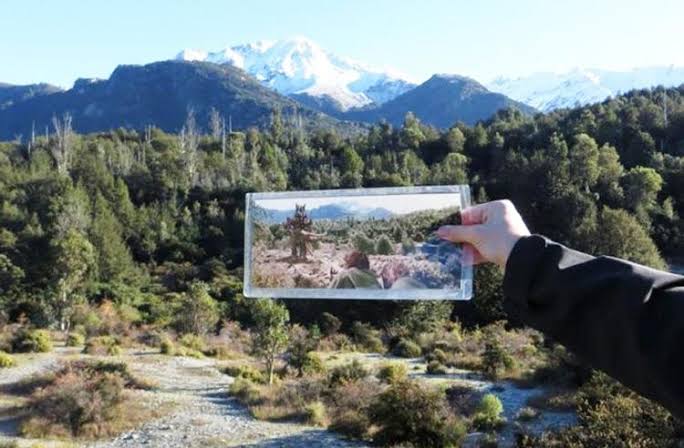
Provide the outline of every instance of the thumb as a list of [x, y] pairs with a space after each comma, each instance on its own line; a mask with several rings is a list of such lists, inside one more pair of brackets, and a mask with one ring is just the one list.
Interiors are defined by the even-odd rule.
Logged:
[[481, 233], [483, 225], [447, 225], [439, 228], [436, 233], [440, 238], [454, 242], [460, 242], [473, 243], [477, 241]]

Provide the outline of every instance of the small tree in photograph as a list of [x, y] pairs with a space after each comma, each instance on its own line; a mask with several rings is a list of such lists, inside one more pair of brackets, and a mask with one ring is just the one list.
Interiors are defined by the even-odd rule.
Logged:
[[255, 323], [254, 352], [264, 360], [268, 373], [269, 386], [273, 381], [275, 362], [277, 358], [287, 346], [288, 336], [288, 332], [287, 325], [289, 321], [289, 312], [283, 305], [272, 300], [266, 299], [259, 299], [252, 305], [252, 316]]

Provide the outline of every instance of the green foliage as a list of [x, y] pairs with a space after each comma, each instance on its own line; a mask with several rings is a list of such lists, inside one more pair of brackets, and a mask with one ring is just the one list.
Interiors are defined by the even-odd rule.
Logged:
[[377, 378], [389, 384], [393, 384], [402, 381], [406, 380], [408, 373], [408, 368], [405, 363], [395, 362], [382, 365], [378, 371]]
[[229, 391], [230, 395], [234, 396], [243, 403], [248, 405], [257, 403], [260, 401], [261, 395], [259, 388], [253, 382], [246, 378], [238, 378], [230, 385]]
[[379, 237], [375, 246], [375, 253], [379, 255], [389, 255], [394, 254], [394, 248], [392, 243], [387, 236], [383, 234]]
[[483, 396], [473, 417], [473, 424], [477, 429], [485, 431], [494, 430], [500, 427], [505, 423], [505, 419], [502, 417], [503, 409], [503, 405], [500, 399], [493, 394], [490, 393]]
[[396, 345], [393, 350], [394, 355], [406, 358], [413, 358], [421, 356], [422, 351], [419, 345], [410, 339], [402, 338]]
[[309, 375], [323, 373], [326, 371], [326, 367], [321, 357], [317, 354], [313, 352], [308, 352], [305, 357], [303, 362], [302, 369], [303, 374]]
[[369, 255], [375, 253], [375, 245], [372, 240], [362, 233], [358, 233], [354, 235], [352, 240], [354, 248], [359, 251], [365, 254]]
[[371, 406], [369, 412], [371, 422], [379, 427], [374, 439], [376, 443], [386, 446], [393, 446], [399, 444], [412, 444], [416, 446], [433, 447], [458, 447], [465, 435], [465, 427], [450, 411], [443, 392], [439, 390], [429, 390], [412, 381], [403, 381], [391, 385]]
[[85, 343], [85, 338], [82, 334], [74, 332], [70, 332], [67, 336], [66, 341], [66, 346], [69, 347], [79, 347], [84, 345]]
[[358, 322], [360, 321], [356, 321], [352, 324], [351, 331], [353, 341], [360, 347], [371, 352], [377, 352], [381, 353], [385, 351], [385, 347], [379, 335], [379, 332], [369, 324]]
[[339, 318], [332, 314], [328, 312], [322, 312], [320, 319], [320, 328], [325, 336], [331, 336], [335, 334], [341, 329], [342, 323]]
[[393, 331], [399, 335], [416, 338], [422, 333], [430, 332], [442, 327], [449, 319], [453, 308], [453, 304], [447, 301], [430, 301], [422, 300], [413, 302], [404, 306], [400, 314], [392, 323]]
[[289, 321], [289, 312], [284, 306], [274, 300], [264, 299], [259, 299], [253, 303], [251, 310], [253, 320], [255, 324], [254, 329], [255, 333], [254, 338], [254, 352], [263, 359], [266, 364], [268, 372], [269, 384], [272, 384], [276, 359], [286, 346], [288, 339], [287, 324]]
[[253, 383], [264, 384], [267, 379], [263, 373], [258, 369], [250, 365], [246, 364], [240, 365], [233, 365], [227, 366], [222, 369], [223, 373], [230, 376], [241, 379], [247, 379]]
[[[219, 319], [219, 310], [218, 305], [214, 299], [209, 295], [209, 287], [205, 283], [199, 282], [193, 282], [190, 286], [189, 290], [182, 298], [176, 323], [179, 331], [199, 335], [203, 335], [214, 329]], [[196, 350], [202, 350], [199, 348], [191, 347]]]
[[170, 356], [175, 356], [176, 352], [176, 348], [174, 342], [167, 336], [161, 340], [160, 345], [160, 350], [161, 354], [167, 355]]
[[369, 374], [368, 370], [356, 359], [349, 363], [335, 367], [331, 370], [328, 379], [331, 386], [334, 386], [350, 382], [355, 382], [367, 377]]
[[515, 368], [516, 364], [514, 358], [503, 348], [501, 344], [495, 336], [488, 336], [487, 340], [485, 343], [485, 349], [482, 358], [482, 367], [484, 374], [493, 379], [498, 379], [505, 373]]
[[47, 352], [51, 351], [53, 347], [50, 335], [47, 331], [26, 328], [22, 328], [15, 334], [11, 342], [12, 352], [25, 353]]
[[99, 336], [97, 337], [90, 338], [86, 341], [83, 353], [92, 355], [107, 356], [119, 356], [122, 352], [119, 341], [116, 337], [110, 336]]
[[433, 375], [444, 375], [448, 373], [448, 371], [447, 367], [440, 362], [441, 361], [433, 360], [428, 363], [426, 370], [427, 373]]
[[16, 363], [13, 357], [9, 354], [3, 351], [0, 351], [0, 368], [7, 368], [12, 367], [16, 365]]
[[326, 408], [324, 404], [320, 401], [316, 401], [306, 405], [305, 408], [306, 418], [306, 422], [312, 425], [319, 426], [325, 426], [328, 420]]
[[[39, 388], [29, 397], [28, 416], [22, 423], [20, 429], [23, 436], [32, 438], [77, 437], [86, 437], [90, 438], [110, 436], [137, 422], [136, 405], [126, 399], [125, 388], [136, 387], [129, 381], [125, 365], [91, 365], [80, 363], [69, 364], [54, 377], [45, 387]], [[120, 417], [125, 414], [126, 420]]]

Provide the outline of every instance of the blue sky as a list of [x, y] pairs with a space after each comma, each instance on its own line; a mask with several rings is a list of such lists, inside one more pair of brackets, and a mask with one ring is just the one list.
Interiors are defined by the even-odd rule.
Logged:
[[420, 81], [435, 73], [456, 73], [486, 80], [498, 75], [514, 76], [539, 71], [563, 71], [577, 66], [617, 69], [648, 65], [684, 65], [684, 25], [684, 1], [680, 0], [556, 0], [474, 1], [446, 0], [271, 0], [241, 1], [125, 0], [115, 1], [93, 0], [4, 0], [0, 5], [0, 82], [27, 83], [43, 81], [69, 87], [77, 77], [107, 77], [118, 64], [139, 64], [170, 58], [183, 48], [215, 49], [256, 40], [306, 36], [334, 53], [381, 66], [390, 66]]

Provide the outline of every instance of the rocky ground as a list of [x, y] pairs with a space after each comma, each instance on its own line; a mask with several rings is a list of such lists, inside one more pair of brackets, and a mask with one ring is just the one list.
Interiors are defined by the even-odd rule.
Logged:
[[[243, 406], [228, 396], [227, 389], [234, 379], [217, 371], [215, 360], [164, 356], [150, 350], [129, 351], [122, 358], [136, 376], [150, 380], [158, 386], [154, 390], [137, 392], [137, 398], [158, 411], [163, 416], [110, 440], [79, 444], [90, 448], [157, 447], [329, 447], [359, 447], [365, 445], [346, 440], [329, 431], [294, 423], [272, 423], [253, 419]], [[538, 433], [546, 429], [570, 425], [576, 421], [575, 416], [568, 412], [545, 412], [538, 418], [523, 424], [516, 421], [516, 414], [526, 403], [529, 398], [545, 392], [540, 388], [521, 388], [510, 382], [492, 383], [469, 371], [452, 369], [445, 375], [426, 375], [424, 362], [420, 359], [409, 360], [394, 358], [393, 361], [408, 363], [410, 375], [425, 382], [464, 386], [484, 392], [492, 392], [502, 400], [508, 423], [499, 434], [499, 446], [514, 446], [514, 433], [518, 425], [524, 425], [529, 432]], [[58, 348], [49, 354], [21, 355], [18, 367], [2, 370], [0, 377], [0, 409], [7, 406], [8, 396], [2, 394], [3, 388], [36, 374], [53, 370], [63, 359], [82, 356], [79, 349]], [[18, 441], [21, 446], [32, 446], [36, 441], [23, 439], [17, 436], [18, 418], [10, 413], [0, 413], [0, 441]], [[325, 354], [328, 364], [344, 363], [356, 358], [370, 366], [386, 362], [388, 357], [377, 354], [347, 353]], [[477, 446], [478, 434], [470, 434], [467, 441], [469, 446]], [[40, 441], [40, 446], [53, 447], [62, 446], [59, 442]]]
[[[348, 441], [326, 430], [292, 423], [274, 423], [259, 421], [251, 417], [245, 408], [227, 395], [227, 389], [233, 379], [220, 373], [215, 367], [213, 360], [163, 356], [150, 352], [145, 351], [128, 354], [122, 357], [135, 374], [157, 383], [158, 389], [140, 392], [139, 398], [151, 406], [164, 410], [167, 415], [147, 423], [135, 430], [127, 432], [114, 439], [79, 445], [93, 448], [126, 447], [252, 447], [357, 447], [362, 445]], [[0, 386], [15, 383], [34, 374], [47, 371], [55, 367], [64, 356], [79, 352], [69, 349], [58, 349], [52, 353], [36, 355], [22, 361], [19, 366], [2, 370], [0, 378]], [[0, 419], [0, 441], [18, 441], [21, 446], [31, 446], [35, 442], [17, 437], [18, 418], [7, 416]], [[41, 446], [60, 446], [60, 444], [41, 441]]]

